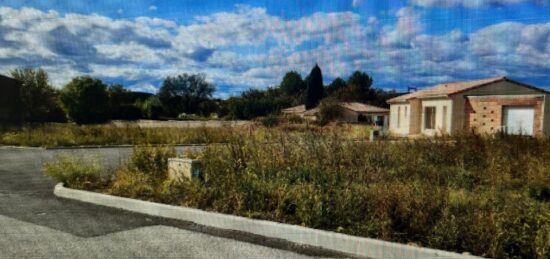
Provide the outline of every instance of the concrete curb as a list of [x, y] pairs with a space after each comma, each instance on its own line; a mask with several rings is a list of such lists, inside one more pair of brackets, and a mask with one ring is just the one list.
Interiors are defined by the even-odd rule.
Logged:
[[377, 258], [481, 258], [466, 254], [461, 254], [427, 248], [417, 247], [373, 239], [358, 237], [293, 225], [284, 224], [268, 221], [251, 219], [242, 217], [211, 212], [191, 208], [174, 206], [114, 196], [98, 193], [65, 188], [61, 182], [54, 187], [54, 194], [59, 197], [110, 207], [161, 217], [186, 221], [215, 228], [240, 231], [268, 237], [286, 240], [294, 243], [318, 247], [362, 257]]

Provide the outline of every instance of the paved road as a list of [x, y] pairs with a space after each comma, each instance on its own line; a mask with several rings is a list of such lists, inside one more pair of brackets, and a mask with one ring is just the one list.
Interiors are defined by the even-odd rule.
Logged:
[[96, 258], [128, 257], [153, 258], [163, 257], [180, 258], [299, 258], [311, 256], [322, 257], [341, 257], [341, 254], [316, 248], [299, 246], [282, 240], [275, 240], [233, 231], [218, 230], [197, 225], [192, 223], [159, 218], [58, 198], [53, 195], [54, 182], [41, 174], [42, 164], [57, 154], [65, 152], [98, 157], [109, 166], [114, 166], [123, 161], [132, 150], [127, 148], [60, 150], [24, 149], [0, 147], [0, 258], [61, 258], [65, 257]]

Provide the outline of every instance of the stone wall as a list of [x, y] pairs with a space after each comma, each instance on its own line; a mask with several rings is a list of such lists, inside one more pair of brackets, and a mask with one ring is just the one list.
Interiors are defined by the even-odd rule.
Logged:
[[469, 129], [473, 128], [482, 133], [495, 133], [501, 130], [501, 127], [503, 123], [503, 106], [529, 106], [534, 107], [535, 116], [534, 127], [534, 133], [537, 137], [542, 134], [542, 123], [543, 113], [544, 97], [540, 96], [523, 96], [511, 95], [509, 96], [473, 96], [467, 97], [465, 108], [465, 128]]

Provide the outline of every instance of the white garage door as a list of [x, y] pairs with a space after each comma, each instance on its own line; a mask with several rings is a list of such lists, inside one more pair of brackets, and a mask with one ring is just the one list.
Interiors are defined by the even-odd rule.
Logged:
[[534, 121], [534, 107], [504, 107], [503, 112], [503, 120], [506, 131], [511, 134], [533, 135]]

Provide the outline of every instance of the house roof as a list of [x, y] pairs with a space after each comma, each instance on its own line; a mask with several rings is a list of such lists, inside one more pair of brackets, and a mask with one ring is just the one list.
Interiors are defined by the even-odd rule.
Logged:
[[447, 83], [441, 84], [428, 88], [411, 93], [399, 96], [391, 99], [386, 102], [391, 103], [404, 102], [413, 99], [432, 98], [437, 97], [448, 97], [451, 95], [459, 93], [479, 87], [480, 87], [497, 82], [504, 81], [508, 81], [514, 83], [543, 92], [547, 92], [545, 90], [541, 89], [525, 84], [511, 80], [505, 77], [493, 77], [495, 78], [490, 78], [478, 80], [461, 82]]
[[305, 105], [300, 105], [296, 106], [288, 108], [282, 110], [283, 113], [292, 114], [297, 114], [304, 113], [306, 110]]
[[[338, 104], [344, 108], [353, 111], [361, 113], [386, 113], [390, 111], [387, 109], [375, 106], [365, 104], [357, 102], [342, 102]], [[281, 110], [283, 113], [290, 114], [314, 115], [320, 110], [317, 108], [306, 110], [305, 105], [301, 105], [292, 107]]]
[[340, 103], [341, 106], [349, 110], [361, 113], [380, 113], [389, 112], [389, 109], [387, 109], [375, 106], [365, 104], [356, 102], [343, 102], [345, 103]]

